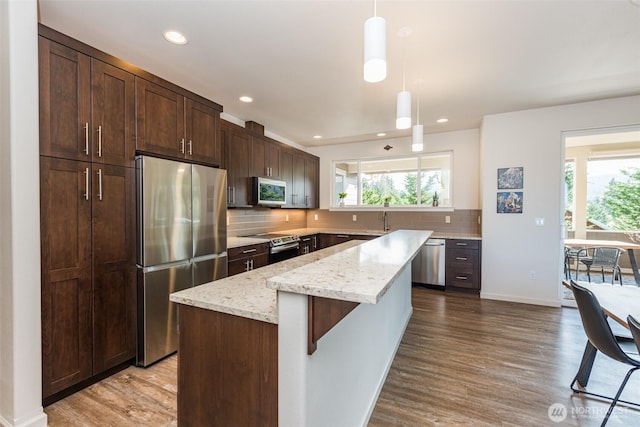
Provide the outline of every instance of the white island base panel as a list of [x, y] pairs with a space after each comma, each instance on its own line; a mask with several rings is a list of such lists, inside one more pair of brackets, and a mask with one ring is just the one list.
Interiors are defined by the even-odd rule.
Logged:
[[377, 304], [361, 303], [317, 342], [317, 350], [311, 355], [307, 355], [308, 311], [308, 295], [278, 291], [279, 324], [278, 329], [278, 409], [279, 425], [283, 427], [366, 426], [370, 417], [412, 313], [411, 298], [411, 264], [409, 261], [395, 279], [386, 293]]

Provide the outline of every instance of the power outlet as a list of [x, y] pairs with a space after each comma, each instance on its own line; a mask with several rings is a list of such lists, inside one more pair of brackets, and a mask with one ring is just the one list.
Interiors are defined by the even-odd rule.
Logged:
[[531, 280], [535, 280], [537, 279], [537, 275], [536, 271], [532, 270], [530, 271], [529, 272], [529, 279]]
[[448, 215], [446, 216], [445, 217], [445, 223], [449, 224], [451, 221], [451, 219], [449, 215]]
[[288, 222], [289, 222], [289, 216], [287, 213], [285, 216], [285, 221]]
[[357, 216], [358, 215], [354, 214], [352, 216], [352, 221], [355, 222], [357, 221]]
[[314, 220], [317, 221], [318, 219], [318, 214], [314, 214]]

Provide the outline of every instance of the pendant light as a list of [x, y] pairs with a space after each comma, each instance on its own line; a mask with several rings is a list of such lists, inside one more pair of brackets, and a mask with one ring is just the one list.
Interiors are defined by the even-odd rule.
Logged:
[[407, 27], [403, 27], [399, 31], [398, 35], [403, 37], [403, 78], [402, 91], [398, 93], [397, 98], [396, 129], [407, 129], [411, 127], [411, 93], [405, 89], [406, 58], [406, 37], [410, 34], [411, 30]]
[[385, 79], [387, 74], [386, 51], [386, 22], [384, 18], [377, 16], [376, 0], [374, 0], [374, 16], [365, 21], [364, 30], [364, 81], [374, 83], [379, 82]]
[[[417, 102], [417, 106], [416, 125], [413, 126], [412, 131], [412, 152], [419, 152], [423, 150], [423, 125], [419, 125], [419, 113], [420, 103], [419, 99], [420, 93], [420, 87], [418, 87]], [[422, 83], [419, 79], [418, 84]]]

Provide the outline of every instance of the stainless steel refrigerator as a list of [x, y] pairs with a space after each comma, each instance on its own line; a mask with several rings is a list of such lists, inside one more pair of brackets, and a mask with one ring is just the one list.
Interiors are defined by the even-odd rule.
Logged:
[[169, 294], [227, 276], [226, 213], [226, 170], [145, 156], [137, 156], [136, 161], [138, 249], [138, 304], [137, 365], [147, 366], [177, 350], [177, 306], [169, 301]]

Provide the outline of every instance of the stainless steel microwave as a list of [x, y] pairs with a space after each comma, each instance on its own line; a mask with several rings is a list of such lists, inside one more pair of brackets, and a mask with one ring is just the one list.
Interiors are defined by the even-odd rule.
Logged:
[[272, 206], [280, 206], [286, 204], [286, 182], [260, 177], [252, 177], [253, 197], [253, 205]]

